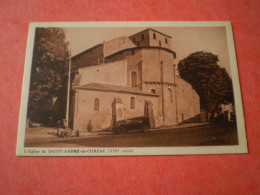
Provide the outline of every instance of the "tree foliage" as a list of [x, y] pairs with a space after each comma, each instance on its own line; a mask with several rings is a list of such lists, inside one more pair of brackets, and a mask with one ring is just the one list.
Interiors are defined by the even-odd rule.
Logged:
[[219, 60], [217, 55], [210, 53], [201, 51], [197, 52], [191, 54], [179, 62], [178, 67], [179, 75], [185, 80], [191, 84], [196, 91], [200, 97], [201, 108], [206, 110], [208, 112], [213, 112], [217, 109], [220, 104], [225, 104], [233, 102], [233, 95], [232, 82], [230, 77], [224, 68], [222, 68], [217, 64]]
[[68, 71], [68, 63], [69, 53], [67, 48], [68, 44], [65, 40], [65, 34], [63, 29], [57, 28], [38, 28], [36, 29], [33, 55], [31, 73], [30, 87], [28, 107], [28, 118], [34, 118], [41, 113], [48, 111], [51, 111], [55, 100], [61, 95], [67, 95], [65, 94], [61, 94], [66, 83], [66, 75]]

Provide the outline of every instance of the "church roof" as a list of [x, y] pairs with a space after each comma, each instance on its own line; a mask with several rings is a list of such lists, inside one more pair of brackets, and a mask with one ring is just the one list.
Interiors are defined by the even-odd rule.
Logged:
[[140, 49], [155, 49], [164, 50], [173, 54], [174, 58], [176, 58], [176, 52], [175, 52], [170, 49], [162, 47], [156, 46], [137, 46], [139, 47], [125, 48], [127, 49], [120, 50], [110, 55], [105, 57], [105, 58], [109, 58], [113, 56], [117, 55], [126, 51]]
[[168, 35], [157, 30], [150, 28], [146, 28], [148, 29], [145, 29], [134, 34], [129, 37], [132, 37], [145, 31], [149, 31], [148, 30], [156, 32], [160, 34], [169, 38], [173, 38], [172, 37]]
[[152, 94], [152, 93], [140, 90], [137, 88], [125, 86], [113, 85], [108, 84], [94, 83], [90, 83], [82, 86], [74, 87], [73, 87], [74, 89], [87, 90], [101, 91], [110, 92], [127, 93], [129, 93], [139, 95], [157, 96], [160, 96], [157, 94]]

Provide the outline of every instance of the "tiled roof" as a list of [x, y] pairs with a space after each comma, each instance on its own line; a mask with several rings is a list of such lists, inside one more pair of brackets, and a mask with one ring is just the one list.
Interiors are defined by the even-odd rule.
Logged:
[[90, 51], [100, 46], [104, 46], [102, 45], [104, 44], [100, 43], [96, 45], [81, 52], [73, 56], [72, 55], [72, 59], [81, 55], [85, 53], [86, 52]]
[[139, 34], [145, 31], [150, 30], [158, 33], [170, 38], [172, 38], [172, 37], [157, 30], [150, 28], [146, 28], [148, 29], [145, 29], [130, 36], [131, 37], [137, 35], [135, 34]]
[[90, 83], [82, 86], [73, 87], [74, 89], [85, 90], [103, 91], [112, 92], [127, 93], [144, 95], [153, 96], [160, 96], [157, 94], [152, 94], [152, 93], [140, 90], [138, 88], [123, 86], [112, 85], [108, 84], [94, 83]]
[[176, 86], [177, 84], [169, 82], [153, 81], [144, 81], [145, 84], [157, 84], [162, 85], [162, 84], [170, 86]]

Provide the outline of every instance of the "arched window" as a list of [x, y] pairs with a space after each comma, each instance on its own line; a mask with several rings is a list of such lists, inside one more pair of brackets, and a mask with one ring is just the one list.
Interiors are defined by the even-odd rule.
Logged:
[[130, 109], [135, 109], [135, 99], [136, 98], [132, 97], [130, 99]]
[[169, 102], [173, 102], [173, 96], [172, 91], [169, 87], [167, 90], [167, 101]]
[[133, 87], [137, 87], [137, 74], [134, 70], [131, 74], [131, 86]]
[[156, 94], [156, 90], [155, 89], [151, 89], [151, 92], [152, 94]]
[[153, 33], [153, 39], [156, 39], [156, 35], [157, 34]]
[[99, 111], [100, 103], [99, 99], [97, 97], [94, 101], [94, 111]]

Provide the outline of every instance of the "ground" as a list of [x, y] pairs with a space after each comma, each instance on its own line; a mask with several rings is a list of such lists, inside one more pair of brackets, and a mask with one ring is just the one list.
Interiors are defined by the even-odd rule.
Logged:
[[31, 128], [27, 130], [25, 142], [25, 147], [149, 147], [158, 146], [156, 147], [165, 146], [202, 146], [225, 145], [237, 145], [238, 141], [236, 123], [214, 123], [212, 124], [202, 124], [170, 127], [162, 129], [152, 129], [144, 133], [139, 133], [132, 131], [121, 135], [110, 132], [94, 132], [96, 133], [81, 132], [79, 137], [72, 137], [58, 138], [56, 135], [56, 128], [42, 127]]

